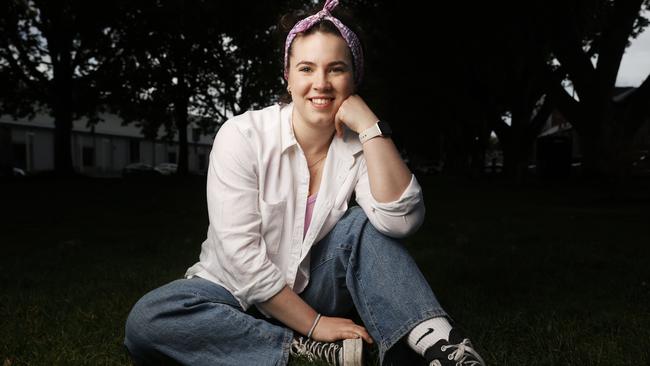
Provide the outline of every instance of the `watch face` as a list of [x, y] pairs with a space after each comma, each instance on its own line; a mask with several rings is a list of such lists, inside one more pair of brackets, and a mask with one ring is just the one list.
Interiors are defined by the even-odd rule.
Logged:
[[389, 125], [385, 122], [380, 120], [379, 122], [378, 120], [378, 126], [380, 130], [382, 135], [387, 136], [392, 134], [392, 131]]

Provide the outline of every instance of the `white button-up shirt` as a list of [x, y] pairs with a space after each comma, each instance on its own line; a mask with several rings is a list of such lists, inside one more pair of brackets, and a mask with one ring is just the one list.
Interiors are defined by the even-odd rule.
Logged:
[[355, 192], [357, 202], [365, 212], [373, 226], [386, 235], [398, 238], [407, 236], [416, 231], [424, 220], [425, 209], [420, 187], [414, 175], [400, 198], [394, 202], [380, 203], [371, 194], [367, 169], [362, 147], [357, 134], [347, 129], [343, 138], [335, 136], [330, 144], [310, 225], [303, 240], [303, 234], [310, 176], [304, 154], [294, 135], [291, 120], [293, 104], [283, 105], [277, 104], [260, 110], [247, 112], [226, 121], [216, 135], [210, 157], [207, 181], [207, 198], [209, 221], [207, 239], [203, 242], [199, 262], [187, 270], [186, 277], [199, 276], [222, 286], [231, 292], [245, 311], [251, 305], [268, 300], [288, 285], [298, 294], [309, 284], [310, 248], [326, 235], [346, 212], [351, 195]]

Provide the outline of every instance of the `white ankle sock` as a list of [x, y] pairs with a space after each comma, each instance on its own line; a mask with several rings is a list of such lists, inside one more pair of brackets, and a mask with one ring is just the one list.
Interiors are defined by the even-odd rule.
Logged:
[[452, 327], [447, 318], [445, 317], [435, 317], [424, 321], [416, 326], [408, 335], [407, 340], [409, 346], [419, 354], [423, 356], [426, 350], [441, 339], [447, 340]]

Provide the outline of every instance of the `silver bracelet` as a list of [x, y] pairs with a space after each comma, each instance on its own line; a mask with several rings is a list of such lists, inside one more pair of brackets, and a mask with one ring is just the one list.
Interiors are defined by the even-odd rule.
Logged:
[[318, 313], [317, 317], [316, 317], [312, 326], [308, 333], [307, 337], [311, 340], [312, 334], [314, 330], [317, 325], [317, 324], [321, 317], [321, 315], [322, 314]]

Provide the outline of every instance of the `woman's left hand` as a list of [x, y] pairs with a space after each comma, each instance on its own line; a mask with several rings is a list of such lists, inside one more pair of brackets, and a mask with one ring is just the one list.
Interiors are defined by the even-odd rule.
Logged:
[[357, 133], [361, 132], [375, 124], [379, 119], [368, 106], [362, 98], [357, 94], [353, 94], [343, 101], [336, 114], [335, 119], [335, 127], [337, 136], [342, 137], [344, 130], [344, 126]]

